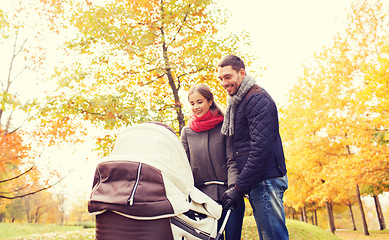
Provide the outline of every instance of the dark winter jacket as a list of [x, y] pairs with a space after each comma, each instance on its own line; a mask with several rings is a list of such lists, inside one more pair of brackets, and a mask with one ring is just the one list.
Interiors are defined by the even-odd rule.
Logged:
[[[190, 162], [196, 187], [214, 200], [220, 202], [221, 198], [227, 187], [235, 184], [236, 179], [238, 172], [235, 162], [233, 160], [232, 142], [228, 143], [227, 137], [221, 134], [221, 123], [209, 131], [200, 132], [196, 132], [188, 127], [183, 127], [181, 134], [181, 140]], [[225, 182], [226, 185], [221, 185], [211, 184], [204, 187], [203, 182], [216, 181]]]
[[242, 100], [236, 110], [233, 143], [237, 167], [240, 172], [237, 179], [236, 185], [238, 189], [245, 193], [249, 193], [253, 186], [260, 181], [266, 179], [284, 176], [286, 173], [285, 159], [279, 130], [278, 115], [275, 103], [269, 94], [261, 87], [254, 85], [248, 92]]

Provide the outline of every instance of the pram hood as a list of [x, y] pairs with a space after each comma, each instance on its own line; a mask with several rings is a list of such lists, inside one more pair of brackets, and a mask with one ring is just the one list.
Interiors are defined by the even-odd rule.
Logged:
[[165, 178], [169, 178], [173, 185], [168, 187], [175, 188], [187, 196], [194, 189], [194, 181], [190, 166], [184, 148], [176, 135], [163, 126], [151, 123], [143, 123], [126, 128], [118, 135], [112, 152], [104, 161], [117, 160], [129, 160], [148, 164], [160, 170]]
[[[110, 210], [135, 219], [153, 219], [176, 216], [193, 208], [192, 200], [199, 202], [203, 201], [203, 205], [207, 210], [207, 215], [217, 218], [220, 218], [220, 208], [218, 204], [194, 187], [194, 180], [186, 153], [178, 137], [168, 129], [163, 126], [152, 123], [144, 123], [126, 128], [118, 135], [112, 153], [97, 166], [91, 197], [88, 206], [89, 213], [97, 214]], [[142, 197], [141, 202], [137, 202], [130, 206], [128, 201], [131, 189], [135, 189], [137, 184], [132, 180], [139, 166], [143, 167], [140, 179], [139, 186], [135, 196]], [[155, 190], [156, 182], [163, 183], [164, 194], [159, 194]], [[167, 195], [160, 199], [159, 195]], [[156, 186], [160, 193], [161, 187]]]

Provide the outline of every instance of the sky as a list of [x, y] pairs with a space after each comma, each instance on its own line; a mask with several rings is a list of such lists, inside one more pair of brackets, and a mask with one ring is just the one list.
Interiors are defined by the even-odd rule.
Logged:
[[[298, 76], [301, 70], [301, 64], [312, 59], [315, 51], [320, 52], [324, 46], [330, 44], [336, 33], [344, 29], [344, 24], [347, 14], [346, 10], [351, 6], [352, 0], [275, 0], [271, 1], [267, 0], [221, 0], [225, 6], [232, 12], [232, 16], [228, 20], [228, 24], [232, 32], [239, 34], [243, 30], [247, 31], [250, 35], [252, 43], [249, 51], [259, 58], [262, 67], [266, 67], [266, 71], [259, 73], [263, 76], [256, 81], [270, 93], [278, 105], [282, 106], [287, 103], [287, 94], [291, 86], [295, 84]], [[258, 73], [259, 69], [245, 69], [249, 72]]]

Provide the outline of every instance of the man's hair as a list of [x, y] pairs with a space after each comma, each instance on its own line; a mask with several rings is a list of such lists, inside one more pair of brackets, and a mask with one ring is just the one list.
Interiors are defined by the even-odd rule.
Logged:
[[232, 68], [233, 69], [238, 72], [241, 68], [245, 69], [245, 66], [243, 60], [237, 56], [233, 55], [226, 55], [228, 56], [223, 57], [219, 63], [218, 66], [219, 67], [231, 66]]

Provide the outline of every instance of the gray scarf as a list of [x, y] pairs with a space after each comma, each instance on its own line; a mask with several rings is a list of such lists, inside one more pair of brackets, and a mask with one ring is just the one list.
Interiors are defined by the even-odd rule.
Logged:
[[224, 118], [223, 124], [221, 129], [221, 133], [224, 135], [230, 136], [234, 135], [234, 123], [236, 108], [244, 97], [251, 87], [255, 85], [256, 79], [248, 75], [246, 75], [242, 81], [242, 82], [236, 94], [232, 96], [228, 95], [227, 98], [227, 105], [226, 112]]

